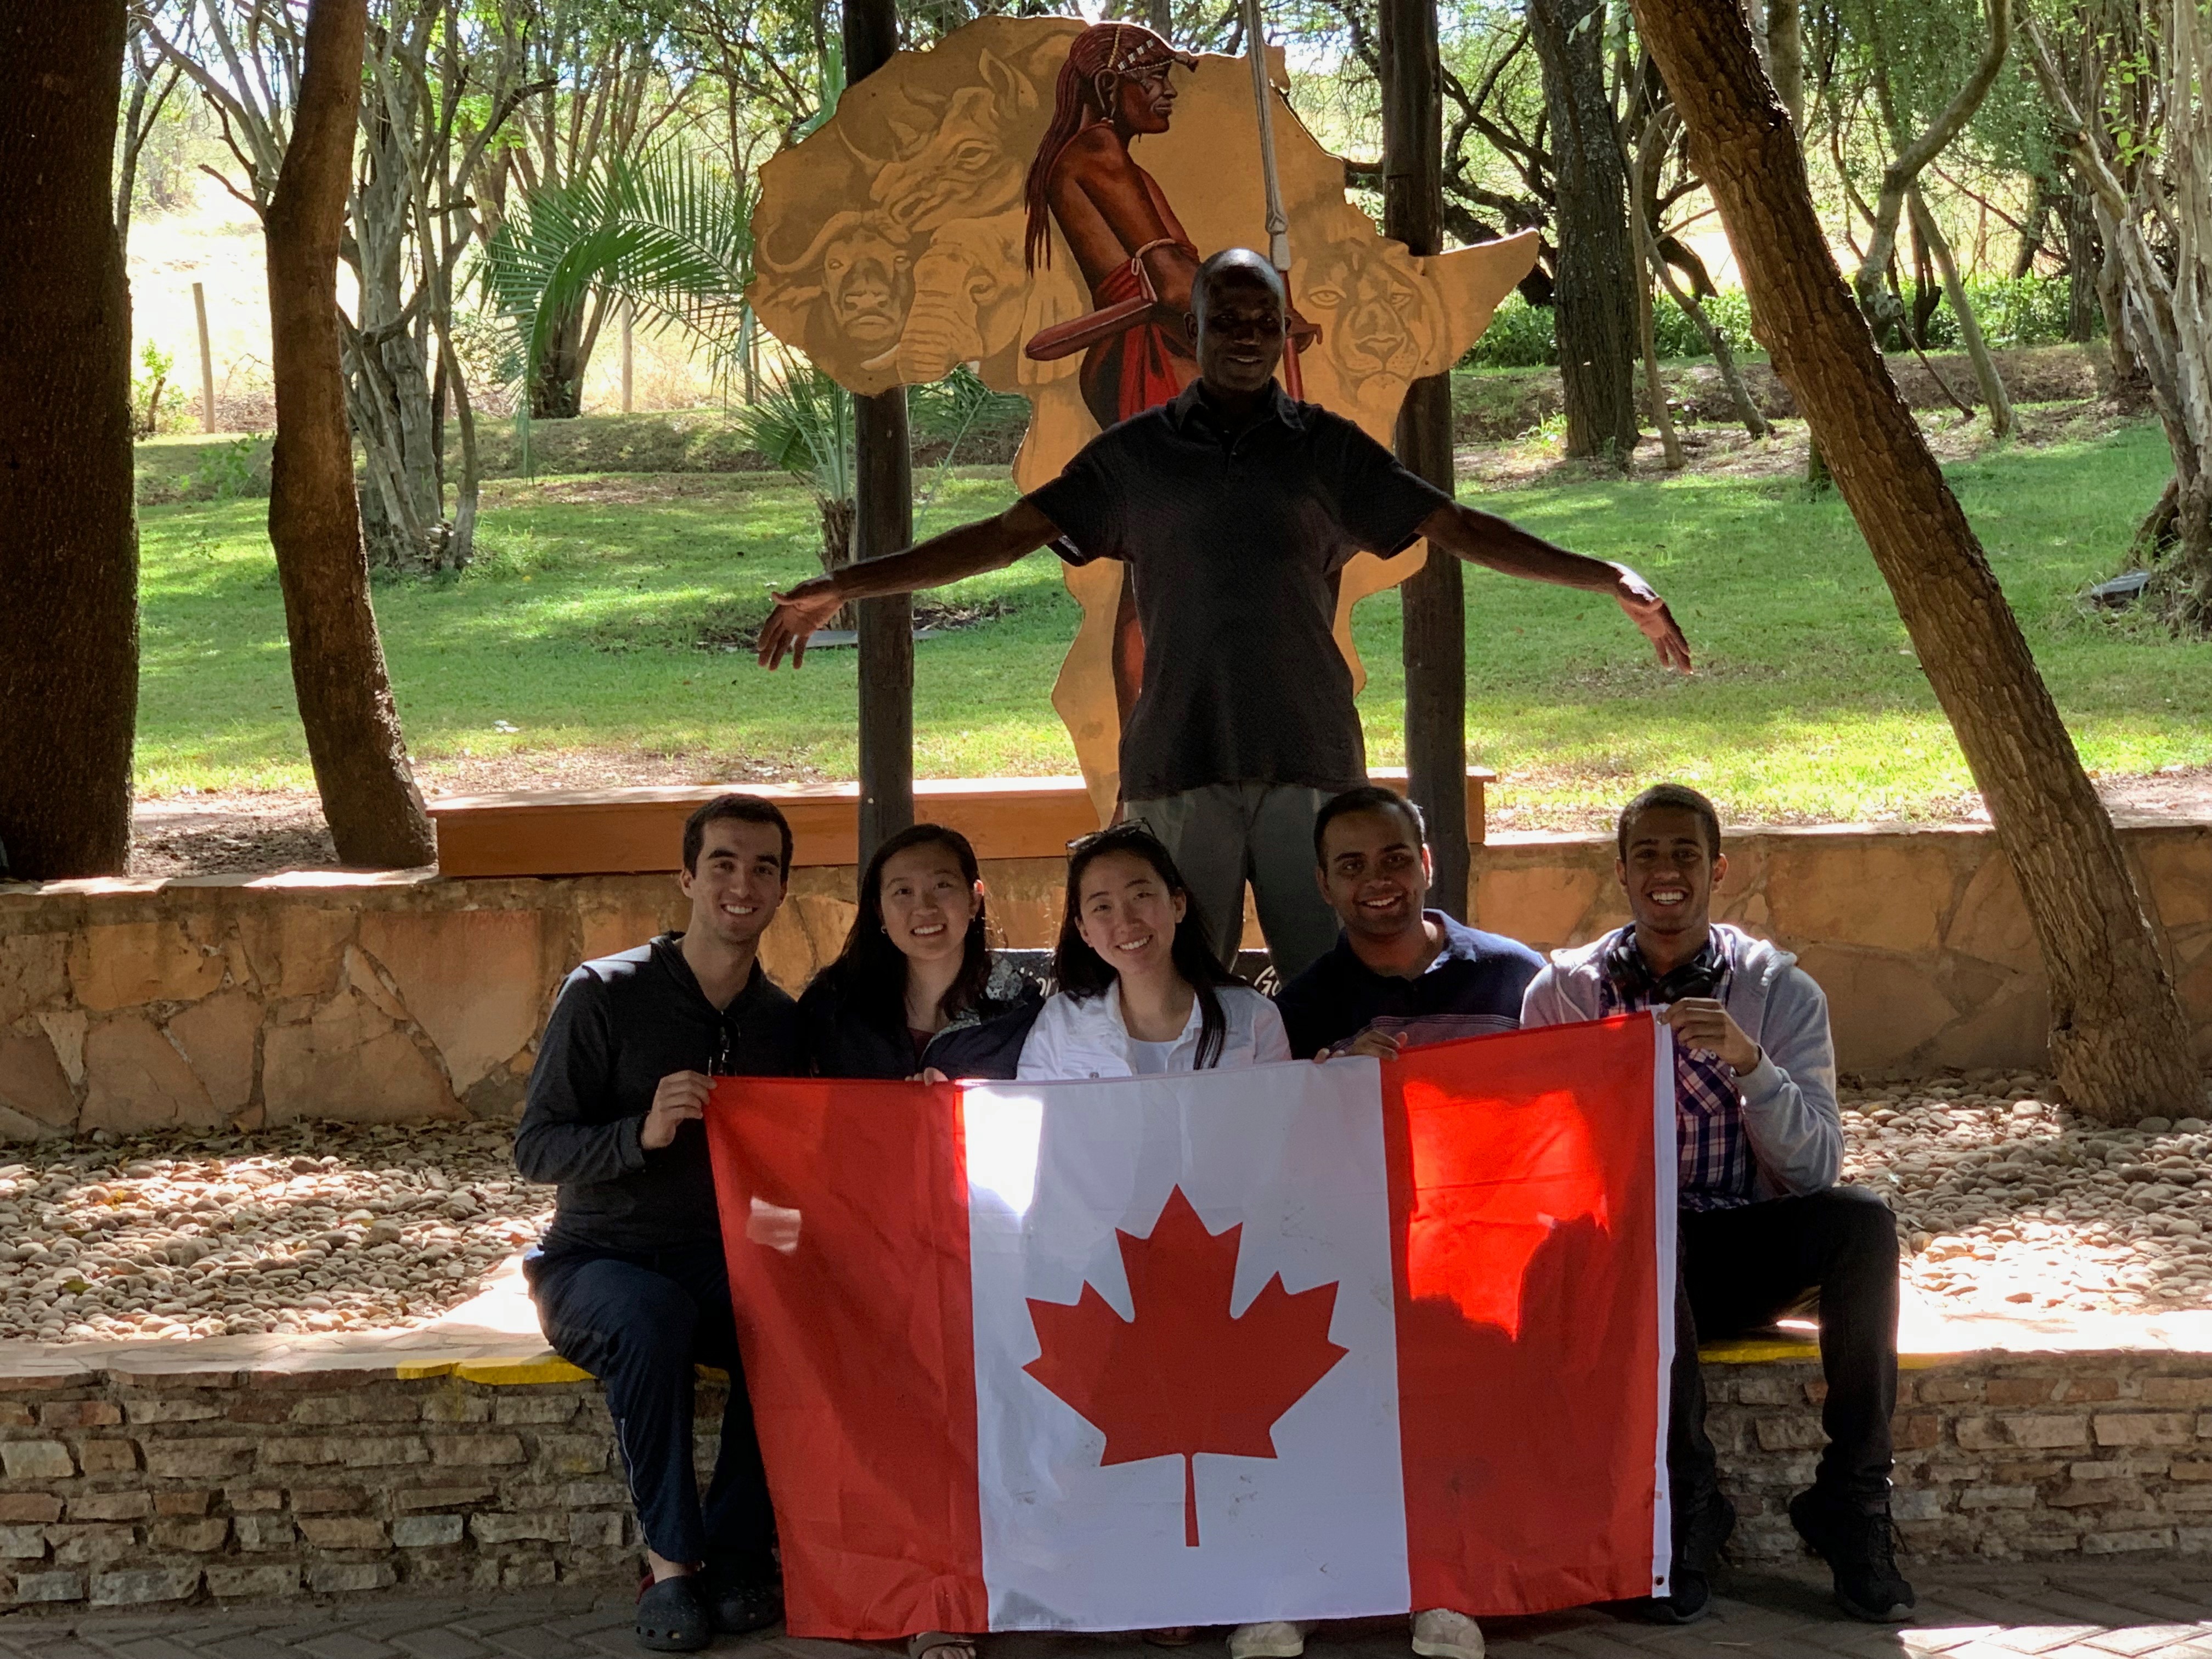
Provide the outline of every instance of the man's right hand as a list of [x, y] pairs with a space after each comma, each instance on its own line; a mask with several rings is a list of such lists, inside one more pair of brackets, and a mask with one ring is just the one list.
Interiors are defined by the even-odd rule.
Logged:
[[1363, 1030], [1349, 1042], [1332, 1049], [1324, 1048], [1316, 1054], [1316, 1061], [1320, 1062], [1334, 1058], [1352, 1056], [1369, 1057], [1388, 1061], [1397, 1059], [1405, 1045], [1403, 1034], [1383, 1031], [1370, 1027]]
[[808, 638], [833, 616], [843, 602], [836, 591], [833, 579], [825, 574], [800, 582], [788, 592], [772, 595], [777, 604], [760, 631], [757, 661], [770, 671], [778, 666], [787, 651], [791, 653], [794, 670], [801, 667]]
[[662, 1078], [640, 1130], [640, 1145], [647, 1151], [665, 1149], [672, 1143], [684, 1121], [702, 1120], [705, 1104], [712, 1090], [712, 1079], [702, 1073], [686, 1070]]

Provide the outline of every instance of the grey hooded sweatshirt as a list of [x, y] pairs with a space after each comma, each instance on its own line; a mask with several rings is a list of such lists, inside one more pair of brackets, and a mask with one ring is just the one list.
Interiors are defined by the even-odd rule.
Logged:
[[[1808, 1194], [1833, 1187], [1841, 1174], [1842, 1131], [1836, 1095], [1836, 1066], [1824, 994], [1791, 954], [1726, 924], [1713, 924], [1731, 945], [1735, 965], [1724, 1000], [1729, 1014], [1762, 1051], [1759, 1066], [1739, 1079], [1744, 1122], [1755, 1164], [1754, 1194], [1760, 1200]], [[1609, 933], [1585, 945], [1555, 951], [1524, 993], [1522, 1022], [1524, 1028], [1600, 1018], [1603, 951], [1616, 935]]]

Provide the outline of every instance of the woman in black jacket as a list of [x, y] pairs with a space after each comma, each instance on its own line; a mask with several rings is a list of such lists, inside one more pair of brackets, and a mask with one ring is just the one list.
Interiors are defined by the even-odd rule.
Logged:
[[1042, 994], [1027, 975], [994, 962], [987, 945], [984, 892], [974, 850], [964, 835], [940, 825], [917, 824], [888, 839], [872, 857], [860, 883], [858, 915], [839, 957], [818, 972], [799, 1001], [800, 1042], [812, 1074], [827, 1077], [906, 1079], [930, 1069], [954, 1078], [1011, 1079]]

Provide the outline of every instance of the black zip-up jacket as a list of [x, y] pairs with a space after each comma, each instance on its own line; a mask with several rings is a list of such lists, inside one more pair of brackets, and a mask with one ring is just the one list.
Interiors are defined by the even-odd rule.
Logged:
[[835, 963], [817, 973], [798, 1003], [798, 1024], [805, 1070], [820, 1077], [885, 1079], [905, 1079], [925, 1067], [935, 1067], [951, 1078], [1011, 1080], [1015, 1077], [1022, 1045], [1042, 1004], [1042, 992], [1030, 977], [1001, 963], [995, 969], [978, 1007], [936, 1034], [917, 1061], [910, 1036], [903, 1027], [891, 1027], [854, 1010]]
[[650, 1152], [641, 1146], [641, 1128], [661, 1079], [684, 1070], [721, 1075], [788, 1076], [800, 1073], [795, 1004], [756, 966], [745, 987], [725, 1010], [717, 1010], [702, 992], [679, 949], [681, 933], [667, 933], [641, 946], [579, 966], [564, 982], [540, 1044], [515, 1142], [515, 1165], [526, 1181], [559, 1185], [555, 1216], [542, 1243], [548, 1255], [575, 1250], [641, 1253], [719, 1240], [719, 1216], [703, 1124], [687, 1121], [667, 1147]]

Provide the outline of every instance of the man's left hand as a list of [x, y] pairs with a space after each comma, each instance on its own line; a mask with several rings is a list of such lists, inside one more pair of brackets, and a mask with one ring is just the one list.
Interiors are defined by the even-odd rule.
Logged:
[[1716, 1055], [1740, 1077], [1756, 1068], [1762, 1057], [1760, 1049], [1735, 1022], [1721, 1001], [1708, 998], [1686, 998], [1670, 1005], [1661, 1019], [1669, 1027], [1678, 1045]]
[[1617, 563], [1613, 597], [1634, 624], [1651, 641], [1662, 665], [1686, 673], [1692, 672], [1692, 663], [1686, 638], [1664, 601], [1638, 573]]

